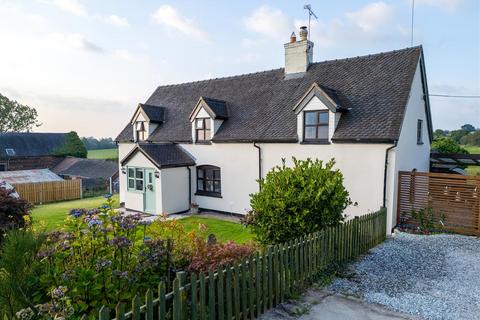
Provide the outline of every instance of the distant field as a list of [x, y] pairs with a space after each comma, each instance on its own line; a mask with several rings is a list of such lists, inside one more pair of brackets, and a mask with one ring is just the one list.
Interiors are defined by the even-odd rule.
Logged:
[[469, 146], [463, 145], [465, 146], [461, 146], [464, 148], [470, 152], [470, 153], [475, 154], [480, 154], [480, 146]]
[[92, 150], [88, 150], [88, 155], [86, 156], [90, 159], [118, 159], [118, 149], [114, 148], [112, 149], [102, 149]]
[[[466, 168], [467, 173], [470, 175], [480, 175], [480, 166], [470, 166]], [[480, 154], [480, 147], [478, 146], [467, 146], [465, 145], [461, 147], [463, 147], [467, 150], [472, 154]]]

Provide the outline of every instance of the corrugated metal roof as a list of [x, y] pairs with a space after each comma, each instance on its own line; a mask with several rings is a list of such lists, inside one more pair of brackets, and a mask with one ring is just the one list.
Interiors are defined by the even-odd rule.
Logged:
[[64, 180], [53, 172], [47, 169], [34, 169], [32, 170], [26, 170], [8, 171], [0, 172], [0, 181], [4, 181], [11, 184], [30, 183], [41, 182], [60, 181]]

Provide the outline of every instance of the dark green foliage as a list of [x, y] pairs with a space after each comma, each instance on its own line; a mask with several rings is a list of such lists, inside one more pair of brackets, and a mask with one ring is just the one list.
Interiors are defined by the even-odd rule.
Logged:
[[466, 149], [462, 148], [459, 144], [452, 139], [448, 137], [444, 137], [436, 139], [432, 142], [431, 149], [443, 153], [458, 153], [467, 154], [469, 153]]
[[72, 131], [65, 135], [65, 142], [63, 146], [58, 149], [54, 151], [53, 155], [60, 156], [70, 156], [82, 158], [87, 158], [87, 151], [84, 144], [76, 132]]
[[1, 238], [6, 231], [10, 230], [24, 227], [26, 222], [25, 217], [29, 215], [29, 211], [32, 207], [31, 204], [24, 200], [15, 196], [13, 190], [8, 190], [4, 188], [0, 187], [0, 241], [1, 243]]
[[43, 298], [34, 294], [39, 284], [38, 264], [35, 262], [35, 258], [44, 240], [44, 235], [34, 233], [31, 229], [27, 229], [13, 230], [8, 232], [2, 244], [0, 251], [0, 309], [7, 314], [8, 318], [12, 318], [18, 310], [35, 304], [35, 299]]
[[434, 131], [433, 136], [434, 134], [434, 139], [440, 138], [441, 137], [445, 137], [447, 134], [447, 132], [441, 129], [438, 129]]
[[36, 109], [19, 103], [17, 101], [11, 100], [1, 94], [0, 95], [0, 132], [13, 132], [28, 131], [35, 127], [41, 126], [37, 121], [37, 117], [38, 117]]
[[448, 136], [454, 141], [457, 143], [460, 143], [461, 138], [468, 134], [468, 132], [462, 129], [458, 129], [460, 130], [454, 130], [450, 132]]
[[117, 148], [116, 143], [111, 139], [113, 138], [102, 138], [98, 139], [93, 137], [83, 137], [82, 140], [87, 150], [108, 149], [110, 149]]
[[477, 131], [469, 133], [469, 134], [462, 137], [461, 142], [463, 145], [480, 146], [480, 130], [477, 130]]
[[476, 131], [475, 130], [475, 127], [473, 125], [469, 124], [465, 124], [461, 126], [461, 129], [469, 133], [472, 132]]
[[304, 161], [293, 158], [294, 167], [287, 167], [284, 162], [282, 166], [275, 167], [268, 173], [265, 179], [260, 180], [261, 191], [251, 195], [251, 203], [252, 211], [246, 216], [246, 223], [251, 227], [259, 241], [264, 244], [276, 244], [291, 240], [300, 236], [321, 230], [329, 226], [335, 226], [344, 221], [343, 210], [352, 203], [348, 193], [343, 184], [343, 176], [341, 172], [333, 169], [335, 163], [333, 159], [324, 165], [322, 161], [308, 159]]

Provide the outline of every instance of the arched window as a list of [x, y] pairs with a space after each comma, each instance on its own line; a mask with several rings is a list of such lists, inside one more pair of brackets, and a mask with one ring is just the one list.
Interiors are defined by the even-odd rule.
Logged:
[[219, 167], [208, 165], [197, 166], [197, 190], [196, 194], [201, 195], [218, 197], [221, 196], [221, 171]]

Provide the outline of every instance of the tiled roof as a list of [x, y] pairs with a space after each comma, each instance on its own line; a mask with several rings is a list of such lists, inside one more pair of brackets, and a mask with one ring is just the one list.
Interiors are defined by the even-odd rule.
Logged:
[[[147, 104], [164, 107], [167, 114], [165, 121], [150, 135], [149, 140], [156, 142], [192, 142], [189, 115], [200, 97], [209, 97], [225, 101], [228, 105], [228, 116], [213, 138], [213, 142], [290, 141], [297, 141], [297, 129], [295, 112], [291, 110], [315, 81], [341, 104], [348, 104], [349, 110], [342, 114], [333, 137], [334, 141], [388, 142], [398, 139], [412, 82], [422, 51], [421, 46], [401, 50], [360, 57], [314, 63], [304, 75], [286, 80], [283, 68], [258, 73], [173, 85], [159, 86], [147, 101]], [[127, 125], [117, 138], [117, 141], [131, 141], [133, 136], [131, 125]]]
[[65, 141], [65, 133], [29, 133], [10, 132], [6, 133], [0, 133], [0, 158], [7, 157], [6, 149], [14, 149], [14, 156], [42, 156], [51, 155], [56, 150], [64, 145]]
[[206, 97], [203, 97], [203, 99], [208, 106], [212, 111], [213, 112], [215, 117], [213, 118], [223, 119], [227, 119], [228, 117], [226, 102], [222, 100], [214, 99]]
[[160, 169], [172, 167], [192, 166], [196, 164], [194, 160], [181, 146], [171, 143], [139, 143], [134, 149], [121, 160], [122, 165], [126, 164], [137, 152], [141, 152]]
[[102, 178], [107, 179], [115, 175], [118, 171], [118, 164], [116, 161], [112, 161], [97, 159], [87, 159], [71, 157], [67, 157], [58, 165], [52, 170], [59, 175], [66, 176], [72, 176], [86, 178]]
[[163, 107], [145, 104], [140, 104], [139, 106], [141, 107], [151, 122], [154, 122], [159, 123], [164, 121], [164, 116], [165, 116]]

